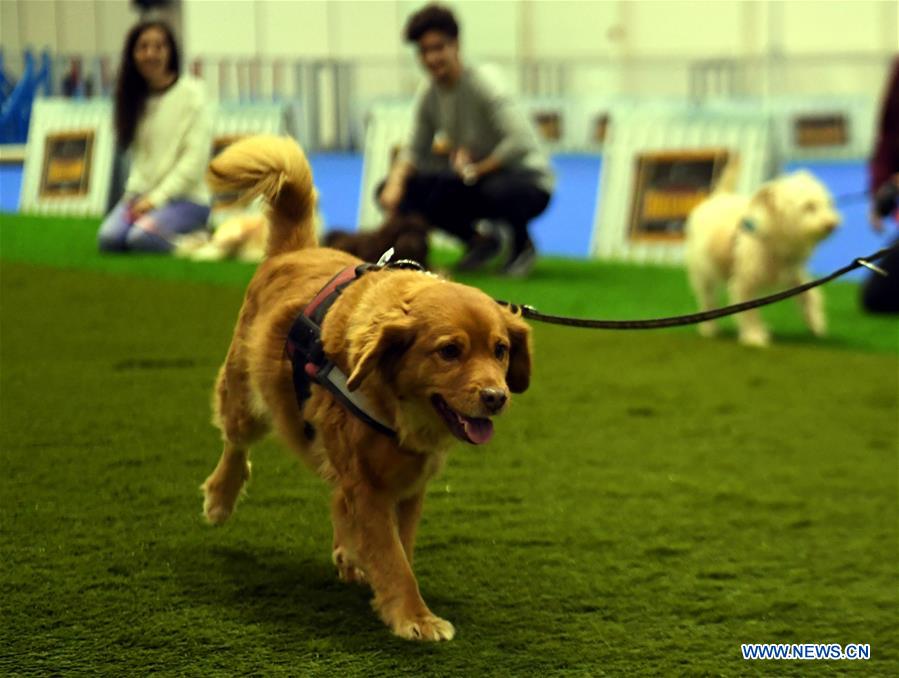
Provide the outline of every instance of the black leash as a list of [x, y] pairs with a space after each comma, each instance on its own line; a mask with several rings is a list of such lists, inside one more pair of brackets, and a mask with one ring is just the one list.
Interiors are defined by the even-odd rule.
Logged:
[[768, 296], [708, 311], [686, 315], [644, 320], [605, 320], [576, 318], [544, 314], [533, 307], [499, 300], [497, 302], [510, 308], [514, 314], [520, 313], [522, 317], [540, 322], [574, 327], [596, 329], [623, 330], [654, 329], [688, 325], [723, 317], [774, 303], [795, 296], [815, 287], [820, 286], [858, 268], [865, 267], [881, 275], [888, 275], [883, 270], [872, 263], [882, 258], [899, 247], [891, 247], [882, 249], [868, 257], [860, 258], [826, 276]]

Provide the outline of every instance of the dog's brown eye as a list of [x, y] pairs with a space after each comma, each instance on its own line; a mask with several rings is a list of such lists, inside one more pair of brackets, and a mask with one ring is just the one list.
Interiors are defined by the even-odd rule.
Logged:
[[507, 353], [508, 349], [506, 345], [500, 343], [496, 345], [495, 350], [495, 357], [500, 360], [504, 359]]
[[459, 358], [461, 354], [461, 350], [458, 345], [454, 344], [449, 344], [444, 346], [439, 349], [439, 353], [442, 358], [446, 360], [455, 360]]

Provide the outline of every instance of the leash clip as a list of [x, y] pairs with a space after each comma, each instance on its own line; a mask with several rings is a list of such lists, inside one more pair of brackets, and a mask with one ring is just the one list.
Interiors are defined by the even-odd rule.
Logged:
[[382, 254], [380, 258], [376, 264], [376, 266], [380, 267], [384, 267], [389, 263], [395, 252], [395, 247], [391, 247]]
[[890, 275], [885, 270], [873, 263], [861, 258], [856, 259], [856, 261], [859, 264], [867, 268], [873, 272], [879, 275], [884, 277], [888, 277]]

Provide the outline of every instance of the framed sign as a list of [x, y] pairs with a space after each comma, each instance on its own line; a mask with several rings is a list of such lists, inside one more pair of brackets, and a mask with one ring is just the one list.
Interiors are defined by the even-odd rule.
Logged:
[[19, 208], [22, 213], [99, 216], [106, 212], [113, 179], [114, 145], [111, 100], [104, 98], [74, 100], [66, 98], [40, 97], [33, 104], [23, 169]]
[[849, 121], [845, 114], [829, 114], [801, 115], [794, 118], [793, 125], [794, 145], [801, 148], [813, 148], [843, 146], [849, 144]]
[[703, 112], [692, 109], [638, 106], [623, 113], [615, 108], [610, 113], [610, 121], [605, 141], [590, 251], [601, 259], [648, 264], [681, 264], [685, 254], [684, 226], [691, 209], [708, 196], [731, 159], [739, 160], [739, 172], [734, 172], [734, 190], [744, 194], [754, 190], [767, 178], [771, 166], [772, 128], [769, 114], [761, 109]]
[[534, 121], [543, 140], [550, 142], [556, 142], [561, 139], [563, 126], [561, 116], [558, 112], [548, 111], [534, 113]]
[[50, 134], [45, 137], [43, 159], [39, 189], [39, 198], [84, 197], [89, 195], [94, 146], [94, 129], [82, 129]]
[[693, 208], [709, 196], [717, 180], [730, 158], [730, 153], [723, 149], [707, 149], [638, 153], [635, 157], [636, 164], [627, 237], [631, 241], [679, 241], [683, 239], [685, 222]]

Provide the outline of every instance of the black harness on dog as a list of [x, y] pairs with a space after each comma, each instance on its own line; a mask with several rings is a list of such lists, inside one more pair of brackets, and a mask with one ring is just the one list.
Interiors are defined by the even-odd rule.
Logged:
[[[387, 268], [394, 268], [423, 271], [423, 266], [411, 260], [400, 260], [394, 263], [387, 263], [393, 250], [391, 248], [377, 264], [363, 264], [346, 268], [331, 279], [296, 318], [289, 331], [284, 352], [292, 363], [293, 382], [298, 405], [302, 411], [304, 403], [311, 397], [311, 386], [313, 382], [328, 390], [335, 398], [355, 416], [379, 432], [390, 437], [396, 437], [396, 432], [372, 413], [369, 405], [361, 394], [350, 392], [346, 385], [347, 377], [325, 354], [321, 338], [321, 328], [326, 314], [345, 288], [367, 272]], [[309, 425], [306, 433], [311, 436]]]

